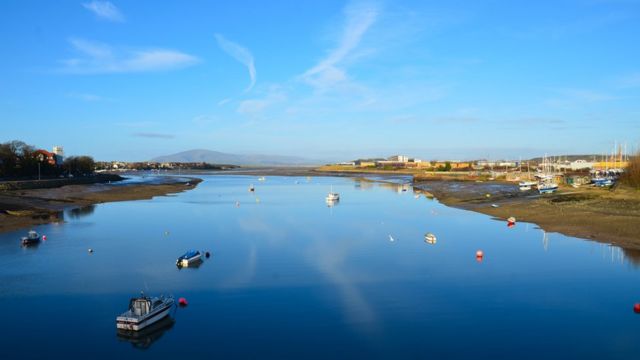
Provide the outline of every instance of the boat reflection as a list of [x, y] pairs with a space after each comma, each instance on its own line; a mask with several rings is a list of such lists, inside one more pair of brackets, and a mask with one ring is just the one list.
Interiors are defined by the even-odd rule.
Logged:
[[142, 350], [146, 350], [150, 348], [153, 343], [157, 341], [168, 331], [174, 326], [175, 320], [170, 316], [168, 316], [152, 325], [140, 331], [134, 331], [118, 329], [117, 332], [117, 336], [118, 340], [131, 343], [133, 347]]

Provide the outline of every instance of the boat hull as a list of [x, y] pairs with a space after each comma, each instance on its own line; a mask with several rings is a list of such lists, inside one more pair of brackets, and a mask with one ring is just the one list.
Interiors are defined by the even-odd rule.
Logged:
[[202, 260], [201, 258], [201, 254], [199, 254], [195, 256], [187, 259], [183, 259], [179, 260], [177, 265], [183, 267], [187, 267], [190, 265], [192, 265], [198, 263]]
[[117, 317], [117, 329], [123, 330], [134, 331], [139, 331], [159, 321], [168, 316], [173, 304], [167, 305], [162, 309], [147, 317], [143, 319], [132, 318], [128, 317]]

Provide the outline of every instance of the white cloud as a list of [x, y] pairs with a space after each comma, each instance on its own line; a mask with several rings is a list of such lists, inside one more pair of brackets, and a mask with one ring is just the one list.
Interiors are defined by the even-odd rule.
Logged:
[[302, 79], [311, 85], [318, 88], [323, 88], [330, 87], [346, 80], [347, 75], [344, 69], [339, 68], [340, 64], [356, 49], [365, 33], [374, 23], [378, 16], [378, 8], [371, 4], [360, 4], [356, 5], [351, 5], [345, 8], [345, 22], [343, 31], [337, 47], [331, 51], [328, 55], [317, 64], [302, 75]]
[[229, 55], [241, 63], [246, 66], [249, 73], [250, 78], [250, 82], [249, 86], [244, 90], [247, 91], [251, 90], [254, 86], [256, 82], [256, 72], [254, 60], [253, 56], [249, 50], [243, 47], [238, 44], [228, 40], [220, 34], [215, 34], [216, 39], [221, 49]]
[[226, 98], [221, 100], [216, 104], [219, 106], [223, 106], [232, 101], [232, 99], [230, 98]]
[[640, 72], [636, 73], [629, 74], [623, 77], [618, 78], [616, 82], [619, 87], [624, 88], [633, 88], [640, 87]]
[[265, 96], [261, 98], [250, 99], [241, 101], [237, 109], [237, 112], [244, 115], [256, 116], [260, 115], [269, 107], [275, 104], [283, 102], [287, 100], [287, 97], [282, 88], [278, 86], [271, 86], [267, 91]]
[[62, 60], [63, 67], [61, 71], [70, 73], [83, 74], [140, 72], [161, 71], [182, 68], [196, 64], [200, 61], [197, 57], [179, 51], [166, 49], [119, 50], [105, 44], [93, 42], [81, 39], [71, 39], [70, 43], [81, 56], [80, 57]]
[[82, 3], [83, 7], [92, 12], [97, 16], [104, 19], [111, 21], [118, 22], [124, 22], [124, 17], [117, 7], [109, 1], [101, 1], [95, 0], [88, 3]]

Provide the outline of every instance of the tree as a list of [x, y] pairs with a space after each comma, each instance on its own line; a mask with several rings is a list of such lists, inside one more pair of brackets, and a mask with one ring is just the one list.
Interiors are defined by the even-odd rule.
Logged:
[[93, 173], [95, 168], [95, 162], [93, 158], [89, 156], [72, 156], [65, 159], [63, 166], [66, 172], [75, 176], [85, 176]]

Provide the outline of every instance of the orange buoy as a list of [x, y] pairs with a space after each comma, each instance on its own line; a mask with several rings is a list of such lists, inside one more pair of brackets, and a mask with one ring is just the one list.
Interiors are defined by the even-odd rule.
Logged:
[[179, 305], [183, 307], [188, 305], [188, 303], [186, 299], [187, 298], [181, 297], [178, 301]]
[[635, 303], [633, 309], [635, 313], [640, 313], [640, 303]]
[[479, 258], [483, 258], [484, 254], [482, 250], [478, 250], [476, 253], [476, 257]]

